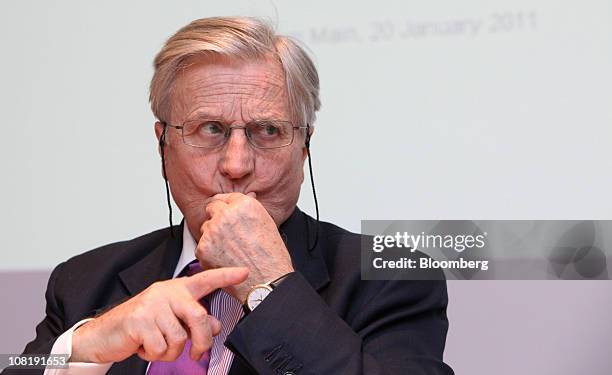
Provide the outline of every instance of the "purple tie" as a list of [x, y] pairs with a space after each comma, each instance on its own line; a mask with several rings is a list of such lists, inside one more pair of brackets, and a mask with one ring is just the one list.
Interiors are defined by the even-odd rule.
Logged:
[[[191, 346], [191, 341], [189, 338], [185, 344], [184, 349], [180, 356], [173, 362], [155, 361], [151, 363], [147, 373], [147, 375], [180, 375], [178, 374], [192, 375], [199, 374], [197, 375], [207, 374], [210, 360], [210, 350], [209, 350], [203, 354], [199, 361], [195, 361], [190, 358], [189, 353]], [[204, 271], [196, 260], [187, 266], [179, 276], [190, 276], [202, 271]], [[210, 308], [208, 298], [210, 295], [199, 301], [210, 312]]]

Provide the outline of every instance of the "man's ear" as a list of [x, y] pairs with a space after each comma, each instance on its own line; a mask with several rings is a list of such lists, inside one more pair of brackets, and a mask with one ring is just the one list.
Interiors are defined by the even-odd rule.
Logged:
[[156, 121], [154, 127], [155, 132], [157, 140], [158, 148], [158, 152], [160, 155], [161, 157], [161, 145], [160, 140], [164, 131], [164, 127], [162, 123], [158, 121]]

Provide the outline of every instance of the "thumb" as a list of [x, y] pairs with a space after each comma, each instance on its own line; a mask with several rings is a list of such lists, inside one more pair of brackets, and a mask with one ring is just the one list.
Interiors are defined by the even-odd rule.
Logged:
[[209, 315], [209, 322], [213, 337], [219, 334], [221, 330], [222, 326], [219, 320], [214, 317], [211, 315]]

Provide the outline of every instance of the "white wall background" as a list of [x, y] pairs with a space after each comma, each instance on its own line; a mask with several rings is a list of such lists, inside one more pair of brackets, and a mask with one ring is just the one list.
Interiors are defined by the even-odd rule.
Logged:
[[[0, 202], [6, 213], [0, 217], [1, 246], [0, 271], [45, 271], [71, 256], [104, 244], [130, 238], [167, 225], [165, 199], [150, 110], [147, 101], [152, 59], [167, 37], [194, 18], [221, 15], [252, 15], [273, 19], [280, 31], [298, 36], [311, 50], [320, 72], [322, 104], [312, 151], [322, 218], [358, 232], [361, 219], [610, 219], [612, 174], [612, 3], [606, 0], [570, 1], [537, 0], [391, 1], [362, 2], [348, 1], [34, 1], [7, 0], [0, 5], [0, 98], [2, 129]], [[611, 285], [565, 283], [549, 295], [544, 284], [452, 284], [449, 316], [453, 317], [447, 353], [459, 374], [487, 373], [487, 365], [502, 361], [507, 373], [558, 373], [580, 367], [595, 375], [610, 362], [601, 356], [599, 365], [589, 368], [591, 351], [610, 344], [611, 323], [604, 318], [612, 311]], [[313, 213], [311, 192], [306, 182], [299, 206]], [[587, 335], [577, 328], [586, 313], [593, 317]], [[582, 301], [584, 308], [566, 308], [569, 300]], [[532, 316], [534, 325], [519, 327], [517, 317], [526, 321]], [[481, 353], [502, 342], [503, 352]], [[13, 293], [8, 282], [0, 286], [3, 296]], [[496, 338], [489, 327], [505, 327]], [[492, 303], [481, 305], [480, 292]], [[557, 323], [570, 331], [556, 331]], [[540, 348], [547, 348], [542, 355], [533, 354]]]
[[[166, 210], [147, 91], [153, 57], [168, 36], [192, 19], [215, 15], [242, 14], [266, 17], [276, 22], [280, 31], [299, 36], [311, 49], [320, 70], [323, 103], [312, 147], [322, 218], [359, 231], [360, 219], [439, 219], [452, 218], [547, 219], [610, 218], [612, 170], [612, 5], [608, 0], [572, 1], [386, 1], [370, 2], [236, 1], [229, 2], [195, 1], [96, 1], [3, 1], [0, 16], [1, 67], [0, 84], [3, 142], [0, 152], [3, 174], [1, 231], [4, 251], [0, 269], [46, 269], [76, 253], [113, 241], [129, 238], [166, 225]], [[464, 20], [481, 23], [478, 33], [418, 34], [418, 24], [443, 25]], [[312, 213], [310, 188], [305, 184], [300, 206]]]

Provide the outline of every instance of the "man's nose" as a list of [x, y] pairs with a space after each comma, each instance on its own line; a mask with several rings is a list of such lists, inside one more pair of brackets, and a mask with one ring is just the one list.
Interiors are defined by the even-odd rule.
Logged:
[[239, 127], [235, 128], [231, 128], [229, 138], [226, 142], [220, 162], [220, 170], [223, 175], [231, 179], [240, 179], [246, 177], [253, 171], [254, 165], [253, 149], [252, 148], [248, 141], [244, 128]]

